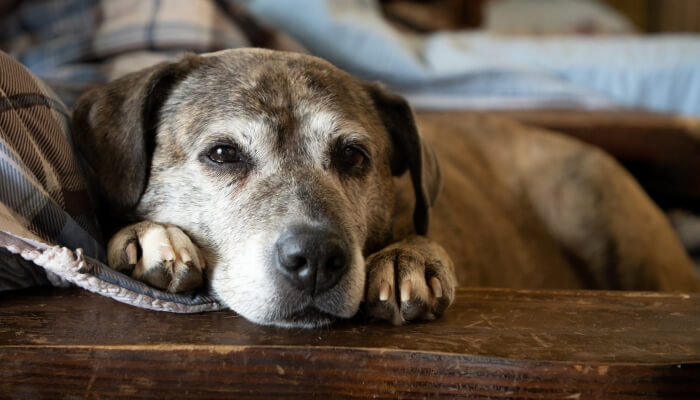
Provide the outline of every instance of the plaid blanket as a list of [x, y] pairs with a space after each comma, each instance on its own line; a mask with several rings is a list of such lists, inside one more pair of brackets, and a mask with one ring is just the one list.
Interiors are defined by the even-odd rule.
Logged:
[[73, 284], [129, 304], [151, 309], [179, 312], [195, 312], [221, 309], [221, 305], [205, 291], [185, 294], [173, 294], [160, 291], [112, 270], [104, 264], [104, 249], [88, 188], [73, 150], [68, 110], [41, 81], [5, 53], [0, 52], [0, 291], [49, 284], [60, 286]]
[[105, 258], [86, 183], [83, 179], [71, 146], [69, 112], [42, 83], [5, 54], [0, 53], [0, 174], [0, 229], [52, 243], [58, 243], [71, 248], [83, 248], [86, 254], [96, 258]]
[[0, 3], [0, 47], [10, 54], [0, 52], [0, 291], [47, 284], [60, 285], [73, 284], [129, 304], [150, 309], [179, 312], [195, 312], [221, 309], [222, 305], [205, 290], [182, 294], [165, 293], [112, 270], [104, 264], [104, 247], [88, 188], [72, 145], [70, 130], [70, 114], [64, 103], [69, 104], [87, 88], [185, 52], [204, 52], [243, 46], [254, 46], [293, 51], [304, 50], [285, 36], [258, 23], [232, 1], [186, 0], [32, 0]]
[[143, 68], [185, 52], [207, 52], [236, 47], [262, 47], [292, 51], [303, 51], [302, 47], [285, 35], [258, 22], [232, 0], [23, 0], [3, 12], [0, 6], [0, 49], [5, 51], [28, 68], [51, 87], [69, 107], [81, 92], [90, 86], [114, 79], [126, 73]]

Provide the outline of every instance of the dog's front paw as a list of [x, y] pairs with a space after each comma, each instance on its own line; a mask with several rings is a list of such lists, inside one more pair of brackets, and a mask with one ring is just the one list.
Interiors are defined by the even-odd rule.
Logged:
[[391, 321], [395, 326], [415, 319], [431, 320], [441, 315], [454, 300], [456, 281], [453, 263], [443, 248], [436, 243], [424, 237], [412, 236], [402, 241], [395, 243], [367, 258], [367, 287], [364, 307], [367, 314], [373, 318]]
[[152, 286], [172, 292], [180, 292], [194, 289], [202, 285], [205, 262], [200, 250], [195, 246], [187, 235], [175, 226], [154, 223], [149, 221], [146, 221], [127, 226], [115, 234], [108, 243], [108, 262], [111, 268], [128, 275]]

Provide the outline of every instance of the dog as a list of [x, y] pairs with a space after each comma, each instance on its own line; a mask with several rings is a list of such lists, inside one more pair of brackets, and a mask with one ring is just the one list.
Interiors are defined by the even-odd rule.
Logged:
[[287, 327], [315, 327], [353, 316], [361, 307], [369, 317], [397, 324], [440, 317], [454, 300], [456, 285], [522, 288], [580, 288], [697, 291], [700, 287], [692, 263], [664, 217], [633, 179], [607, 154], [574, 140], [484, 115], [474, 115], [465, 125], [431, 114], [416, 120], [407, 102], [375, 83], [364, 82], [313, 56], [259, 49], [237, 49], [202, 55], [189, 55], [136, 72], [85, 93], [76, 103], [73, 115], [74, 138], [109, 229], [108, 262], [111, 267], [158, 288], [173, 292], [188, 291], [207, 283], [224, 304], [254, 323]]

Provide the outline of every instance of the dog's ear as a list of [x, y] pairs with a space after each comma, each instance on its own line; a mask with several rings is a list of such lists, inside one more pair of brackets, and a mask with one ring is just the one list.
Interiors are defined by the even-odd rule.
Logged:
[[404, 98], [389, 92], [377, 84], [367, 84], [366, 88], [372, 99], [382, 121], [391, 138], [392, 143], [391, 168], [394, 176], [402, 175], [408, 168], [410, 173], [415, 195], [414, 227], [417, 234], [426, 235], [428, 228], [430, 207], [435, 203], [441, 184], [441, 174], [438, 161], [433, 150], [419, 135], [410, 106]]
[[185, 78], [190, 71], [201, 62], [202, 58], [195, 55], [188, 55], [178, 61], [161, 63], [146, 69], [126, 75], [121, 78], [86, 92], [78, 99], [74, 108], [72, 120], [74, 140], [85, 162], [88, 177], [101, 200], [117, 215], [128, 214], [138, 202], [147, 184], [151, 159], [155, 144], [155, 131], [158, 124], [159, 111], [174, 86]]

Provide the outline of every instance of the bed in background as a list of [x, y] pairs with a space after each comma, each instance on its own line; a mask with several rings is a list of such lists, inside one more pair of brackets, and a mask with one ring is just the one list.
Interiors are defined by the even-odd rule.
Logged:
[[[563, 1], [540, 0], [495, 2], [502, 10], [500, 19], [492, 17], [491, 25], [479, 30], [441, 31], [420, 34], [398, 29], [384, 17], [378, 3], [371, 1], [310, 0], [303, 9], [292, 0], [246, 0], [247, 6], [258, 17], [292, 36], [310, 51], [363, 78], [385, 82], [392, 89], [408, 97], [417, 109], [466, 109], [576, 108], [585, 109], [635, 108], [700, 117], [700, 37], [693, 35], [633, 35], [628, 23], [617, 14], [596, 8], [593, 0]], [[569, 21], [573, 26], [546, 26], [547, 15]], [[539, 6], [529, 12], [523, 10], [522, 3]], [[540, 24], [529, 28], [528, 20], [534, 19]], [[583, 23], [573, 17], [579, 13], [584, 13]], [[577, 27], [581, 24], [590, 26], [589, 30]], [[527, 32], [539, 34], [513, 34]]]

